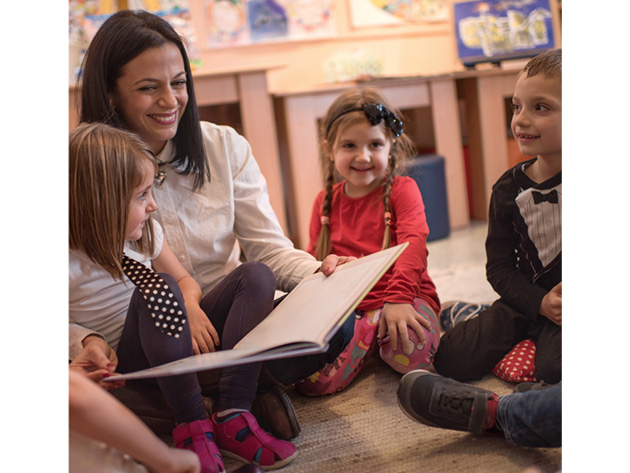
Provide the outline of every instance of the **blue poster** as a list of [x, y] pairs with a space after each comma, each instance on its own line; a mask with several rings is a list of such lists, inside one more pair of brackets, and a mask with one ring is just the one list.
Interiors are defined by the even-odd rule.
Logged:
[[498, 62], [505, 59], [531, 57], [545, 50], [554, 48], [554, 35], [549, 0], [490, 0], [486, 1], [474, 1], [454, 4], [455, 27], [459, 57], [466, 66], [481, 62]]
[[286, 37], [288, 33], [288, 19], [284, 8], [279, 5], [273, 0], [250, 0], [247, 4], [248, 11], [249, 25], [252, 42], [260, 42], [264, 40], [282, 37]]

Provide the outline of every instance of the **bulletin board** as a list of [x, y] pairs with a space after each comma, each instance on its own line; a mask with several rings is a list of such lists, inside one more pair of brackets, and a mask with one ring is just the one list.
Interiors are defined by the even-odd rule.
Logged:
[[222, 48], [241, 45], [275, 42], [306, 40], [335, 37], [337, 33], [332, 0], [204, 0], [204, 12], [208, 33], [207, 48]]
[[356, 28], [371, 28], [376, 27], [446, 21], [450, 18], [449, 6], [446, 0], [348, 0], [350, 6], [352, 26]]
[[499, 62], [504, 59], [510, 59], [532, 57], [545, 50], [555, 48], [554, 33], [549, 0], [484, 0], [459, 3], [454, 3], [454, 17], [458, 54], [463, 63], [468, 66], [483, 62]]
[[71, 67], [78, 67], [83, 53], [102, 24], [115, 12], [122, 9], [141, 10], [147, 10], [165, 19], [185, 40], [188, 55], [193, 69], [201, 65], [201, 51], [197, 35], [192, 23], [191, 15], [188, 0], [128, 0], [124, 1], [104, 0], [69, 0], [69, 37], [70, 49], [76, 51], [75, 57], [71, 57]]

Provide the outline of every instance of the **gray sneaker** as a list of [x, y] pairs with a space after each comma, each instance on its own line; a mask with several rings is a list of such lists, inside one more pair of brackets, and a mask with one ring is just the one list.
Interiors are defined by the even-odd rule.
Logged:
[[463, 383], [423, 370], [415, 370], [404, 375], [400, 383], [397, 396], [399, 406], [408, 417], [425, 425], [481, 434], [485, 432], [486, 414], [489, 400], [495, 396], [493, 392]]

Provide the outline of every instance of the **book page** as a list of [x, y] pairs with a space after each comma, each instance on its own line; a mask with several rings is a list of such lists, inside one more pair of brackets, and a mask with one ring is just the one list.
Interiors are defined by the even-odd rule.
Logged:
[[308, 342], [322, 346], [328, 341], [328, 336], [336, 325], [340, 326], [388, 269], [393, 259], [405, 249], [406, 243], [379, 252], [340, 266], [329, 276], [317, 273], [304, 279], [266, 318], [237, 344], [235, 348], [259, 348], [263, 350], [295, 342]]

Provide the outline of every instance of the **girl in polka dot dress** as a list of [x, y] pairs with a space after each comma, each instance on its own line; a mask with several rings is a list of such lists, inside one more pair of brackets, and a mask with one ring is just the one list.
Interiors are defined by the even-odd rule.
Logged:
[[[71, 132], [69, 161], [69, 221], [70, 227], [69, 278], [70, 360], [87, 348], [101, 350], [111, 361], [111, 372], [126, 373], [177, 360], [194, 354], [190, 325], [204, 323], [213, 337], [207, 341], [212, 350], [231, 348], [272, 310], [276, 280], [268, 267], [260, 263], [245, 263], [228, 275], [222, 283], [202, 298], [199, 286], [178, 261], [163, 236], [162, 228], [149, 216], [157, 207], [151, 193], [157, 167], [152, 151], [135, 135], [103, 124], [81, 124]], [[293, 444], [276, 438], [261, 429], [249, 411], [256, 392], [261, 364], [249, 364], [222, 370], [216, 414], [209, 419], [196, 374], [160, 378], [156, 381], [177, 424], [173, 432], [173, 439], [177, 447], [197, 452], [204, 473], [225, 471], [219, 447], [227, 455], [268, 468], [277, 468], [290, 462], [296, 453]]]
[[325, 186], [314, 202], [310, 227], [309, 252], [319, 259], [331, 254], [360, 257], [406, 241], [410, 244], [391, 268], [359, 305], [350, 323], [354, 323], [354, 337], [338, 359], [299, 384], [298, 389], [306, 395], [328, 394], [344, 389], [358, 373], [369, 356], [378, 349], [382, 359], [398, 372], [403, 373], [431, 365], [440, 337], [438, 317], [440, 303], [433, 283], [427, 271], [427, 256], [426, 239], [429, 232], [420, 191], [414, 179], [399, 175], [406, 158], [416, 153], [411, 141], [404, 133], [400, 112], [392, 107], [376, 89], [355, 90], [344, 92], [330, 107], [321, 123], [320, 140], [320, 156]]

